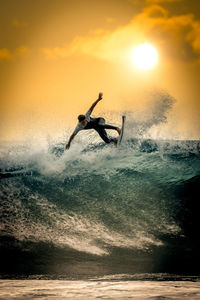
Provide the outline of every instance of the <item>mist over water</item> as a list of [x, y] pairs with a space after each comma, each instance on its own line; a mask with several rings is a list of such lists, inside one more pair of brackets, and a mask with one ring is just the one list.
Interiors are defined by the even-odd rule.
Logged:
[[[199, 240], [196, 234], [199, 224], [197, 210], [199, 206], [197, 193], [200, 177], [200, 142], [169, 139], [158, 139], [160, 129], [167, 121], [167, 117], [175, 101], [169, 94], [162, 93], [155, 96], [149, 108], [142, 112], [125, 112], [127, 118], [123, 143], [120, 148], [102, 143], [96, 132], [90, 131], [83, 131], [75, 138], [69, 151], [64, 151], [66, 136], [56, 141], [52, 138], [26, 141], [14, 145], [1, 143], [1, 171], [0, 175], [1, 195], [1, 236], [2, 252], [5, 258], [2, 270], [2, 276], [40, 274], [53, 274], [69, 276], [101, 275], [118, 273], [163, 272], [199, 274]], [[115, 124], [115, 113], [109, 120]], [[115, 134], [111, 130], [109, 134]]]

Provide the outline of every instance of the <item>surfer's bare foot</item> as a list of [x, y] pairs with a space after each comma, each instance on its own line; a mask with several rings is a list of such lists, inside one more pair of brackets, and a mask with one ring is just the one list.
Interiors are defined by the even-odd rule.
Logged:
[[120, 136], [121, 130], [120, 128], [119, 128], [117, 128], [117, 131]]

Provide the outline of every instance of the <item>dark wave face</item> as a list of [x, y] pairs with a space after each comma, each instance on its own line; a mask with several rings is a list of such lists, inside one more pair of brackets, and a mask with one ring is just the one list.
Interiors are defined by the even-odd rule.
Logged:
[[200, 245], [199, 232], [199, 204], [200, 166], [199, 141], [162, 141], [126, 139], [119, 149], [111, 145], [91, 144], [84, 148], [77, 145], [68, 151], [64, 152], [64, 144], [57, 144], [42, 150], [19, 146], [2, 148], [0, 181], [1, 189], [1, 256], [3, 260], [1, 268], [1, 277], [23, 276], [34, 274], [54, 274], [56, 278], [60, 276], [72, 277], [113, 274], [117, 273], [160, 272], [186, 274], [199, 274], [200, 267], [199, 258]]

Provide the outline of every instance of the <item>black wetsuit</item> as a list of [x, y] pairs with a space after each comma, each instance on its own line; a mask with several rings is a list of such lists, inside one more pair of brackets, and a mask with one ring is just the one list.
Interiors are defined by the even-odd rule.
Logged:
[[97, 131], [100, 136], [104, 141], [105, 143], [109, 143], [114, 142], [112, 143], [117, 143], [117, 139], [115, 138], [109, 138], [105, 129], [117, 130], [117, 127], [115, 126], [105, 124], [105, 119], [103, 118], [94, 118], [90, 117], [90, 120], [84, 128], [84, 130], [93, 129]]

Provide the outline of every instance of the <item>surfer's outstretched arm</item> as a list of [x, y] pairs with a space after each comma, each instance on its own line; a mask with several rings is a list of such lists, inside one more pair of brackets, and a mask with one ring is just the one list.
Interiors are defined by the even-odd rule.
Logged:
[[103, 94], [104, 93], [99, 93], [99, 97], [98, 98], [92, 105], [89, 110], [90, 111], [92, 112], [97, 103], [101, 100], [102, 100]]
[[68, 142], [65, 147], [65, 151], [66, 150], [70, 148], [71, 142], [74, 138], [75, 136], [74, 132], [70, 137]]

